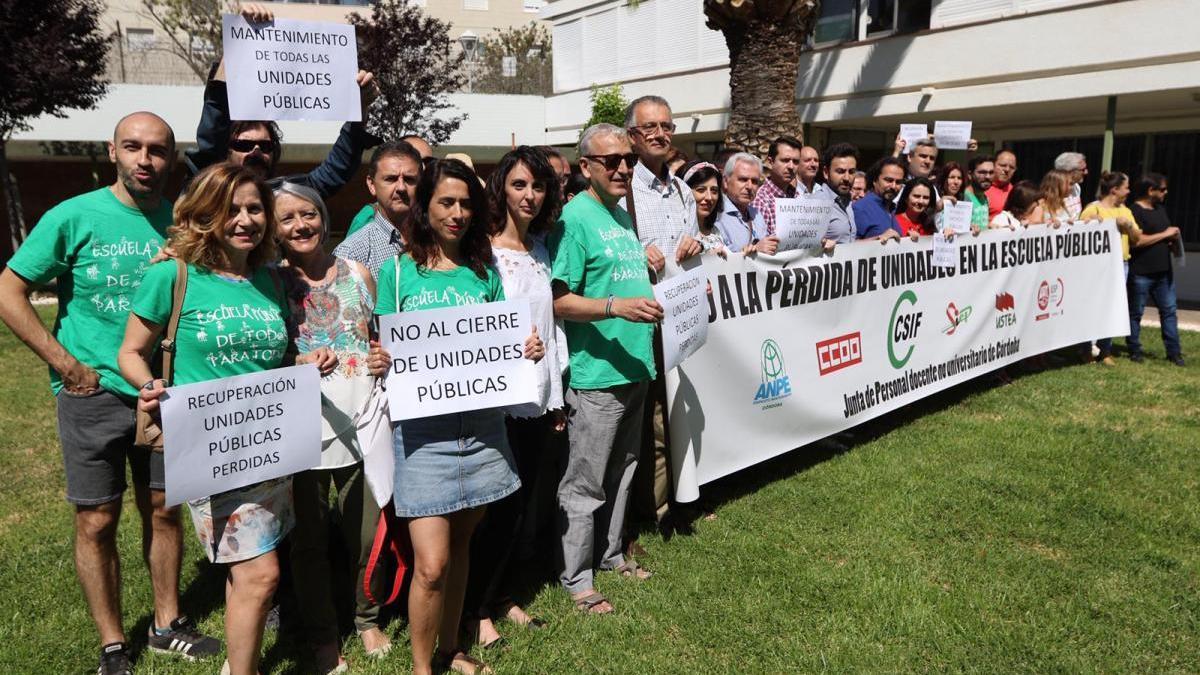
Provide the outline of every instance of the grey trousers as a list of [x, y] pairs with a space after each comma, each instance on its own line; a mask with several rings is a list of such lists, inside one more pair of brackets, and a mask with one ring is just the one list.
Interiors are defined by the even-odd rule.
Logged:
[[610, 569], [623, 565], [622, 538], [627, 503], [641, 445], [641, 436], [648, 382], [640, 382], [599, 390], [567, 390], [566, 401], [570, 408], [568, 423], [569, 452], [566, 468], [558, 489], [563, 571], [560, 577], [561, 584], [572, 594], [594, 588], [593, 573], [595, 568]]

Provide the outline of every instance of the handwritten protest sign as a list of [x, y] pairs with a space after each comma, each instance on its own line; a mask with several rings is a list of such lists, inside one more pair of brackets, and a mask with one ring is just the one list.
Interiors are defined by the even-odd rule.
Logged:
[[321, 442], [321, 406], [320, 377], [317, 367], [309, 364], [173, 387], [161, 401], [167, 505], [174, 505], [306, 470], [320, 464]]
[[388, 402], [392, 421], [526, 403], [537, 399], [536, 365], [523, 357], [524, 342], [531, 333], [529, 300], [521, 299], [509, 301], [397, 313], [380, 317], [380, 341], [393, 360], [387, 378]]
[[707, 336], [709, 306], [707, 300], [707, 279], [701, 264], [692, 269], [676, 274], [654, 286], [655, 297], [663, 309], [662, 333], [664, 372], [676, 367], [705, 343]]
[[357, 75], [357, 45], [353, 26], [346, 24], [277, 19], [272, 22], [251, 24], [239, 15], [222, 15], [222, 26], [230, 116], [234, 120], [298, 120], [361, 121], [362, 114]]
[[831, 218], [833, 204], [830, 200], [810, 195], [801, 195], [793, 199], [779, 199], [775, 200], [776, 222], [776, 233], [780, 241], [778, 251], [820, 247]]
[[900, 138], [905, 141], [904, 152], [906, 154], [910, 153], [913, 149], [918, 141], [927, 139], [929, 134], [927, 124], [901, 124], [899, 134]]
[[945, 202], [943, 209], [943, 217], [944, 229], [949, 229], [959, 234], [971, 232], [971, 222], [973, 210], [973, 206], [971, 202], [965, 199], [961, 199], [955, 203]]
[[935, 143], [939, 149], [967, 150], [972, 130], [972, 121], [935, 121], [934, 129]]
[[932, 262], [935, 267], [950, 268], [956, 268], [958, 264], [958, 251], [957, 240], [947, 240], [942, 233], [935, 233], [933, 236], [933, 247]]

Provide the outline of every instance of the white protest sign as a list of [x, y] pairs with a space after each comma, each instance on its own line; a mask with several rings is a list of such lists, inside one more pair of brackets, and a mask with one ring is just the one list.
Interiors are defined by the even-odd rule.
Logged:
[[356, 80], [358, 68], [356, 39], [353, 26], [346, 24], [277, 19], [272, 22], [251, 24], [240, 15], [222, 15], [223, 45], [226, 70], [230, 117], [236, 120], [295, 120], [362, 121], [362, 113], [359, 89]]
[[319, 465], [321, 460], [321, 405], [320, 376], [316, 366], [308, 364], [172, 387], [161, 400], [167, 505], [174, 505], [307, 470]]
[[949, 229], [958, 234], [971, 233], [971, 223], [973, 211], [973, 205], [968, 199], [961, 199], [954, 203], [945, 202], [943, 208], [943, 217], [944, 229]]
[[537, 380], [535, 363], [523, 357], [524, 343], [532, 331], [530, 320], [531, 310], [528, 298], [508, 301], [396, 313], [380, 317], [380, 337], [383, 348], [389, 352], [393, 362], [386, 381], [390, 414], [393, 422], [442, 414], [528, 403], [537, 399]]
[[971, 139], [972, 121], [939, 121], [935, 122], [934, 128], [935, 144], [941, 149], [966, 150]]
[[955, 268], [958, 264], [958, 250], [957, 240], [947, 240], [941, 232], [933, 234], [933, 248], [932, 263], [935, 267], [950, 268]]
[[927, 124], [900, 124], [899, 137], [905, 141], [904, 152], [906, 154], [910, 153], [918, 141], [927, 139], [929, 134]]
[[674, 368], [703, 345], [707, 338], [709, 306], [707, 299], [707, 279], [702, 265], [697, 265], [692, 269], [676, 274], [654, 286], [655, 298], [663, 308], [664, 316], [661, 326], [663, 348], [664, 372]]
[[776, 225], [776, 234], [780, 241], [778, 251], [812, 248], [819, 248], [827, 230], [831, 218], [833, 205], [832, 201], [821, 197], [809, 195], [800, 195], [793, 199], [775, 199]]

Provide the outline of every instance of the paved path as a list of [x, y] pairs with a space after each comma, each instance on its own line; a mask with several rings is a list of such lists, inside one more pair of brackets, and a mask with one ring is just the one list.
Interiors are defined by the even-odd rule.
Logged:
[[[1181, 310], [1177, 311], [1179, 330], [1200, 331], [1200, 310]], [[1151, 306], [1146, 308], [1145, 312], [1143, 316], [1142, 324], [1147, 326], [1160, 327], [1159, 316], [1156, 308]]]

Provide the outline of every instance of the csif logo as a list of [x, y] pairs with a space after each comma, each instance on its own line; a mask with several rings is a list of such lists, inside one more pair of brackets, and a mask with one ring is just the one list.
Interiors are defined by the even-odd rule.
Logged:
[[[886, 337], [888, 356], [893, 368], [900, 369], [906, 365], [915, 350], [915, 344], [923, 312], [910, 310], [915, 309], [917, 302], [917, 295], [911, 290], [906, 290], [900, 294], [894, 305], [889, 322], [888, 333]], [[903, 311], [906, 305], [911, 305], [908, 311]]]
[[1037, 295], [1037, 305], [1039, 312], [1035, 317], [1035, 321], [1041, 321], [1064, 313], [1061, 308], [1065, 293], [1065, 285], [1061, 277], [1052, 282], [1043, 279], [1039, 287]]
[[[790, 380], [786, 372], [782, 351], [778, 344], [772, 339], [765, 339], [761, 345], [760, 354], [761, 383], [753, 400], [754, 404], [773, 403], [791, 395]], [[778, 406], [782, 403], [775, 403], [764, 408]]]
[[1003, 292], [996, 295], [995, 306], [997, 314], [995, 325], [996, 329], [1015, 326], [1017, 322], [1015, 308], [1015, 304], [1013, 296], [1007, 292]]
[[818, 360], [819, 374], [822, 376], [862, 362], [861, 341], [860, 332], [856, 332], [833, 338], [816, 343], [816, 349]]
[[960, 311], [954, 302], [950, 302], [946, 309], [946, 313], [949, 323], [947, 327], [942, 330], [947, 335], [953, 335], [959, 326], [965, 323], [971, 315], [972, 311], [972, 306], [966, 306]]

